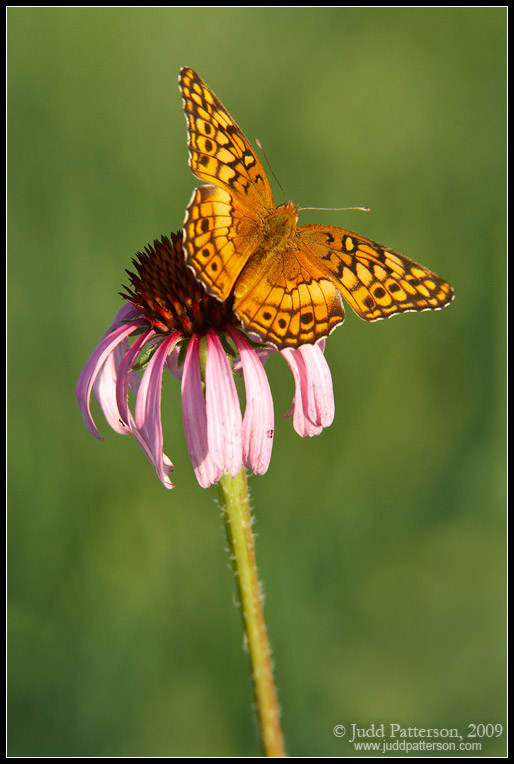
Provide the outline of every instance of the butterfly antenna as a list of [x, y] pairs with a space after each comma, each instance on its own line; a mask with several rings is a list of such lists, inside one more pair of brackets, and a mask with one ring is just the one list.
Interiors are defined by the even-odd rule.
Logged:
[[[332, 208], [318, 207], [300, 207], [299, 211], [307, 210], [330, 211], [341, 211], [356, 210], [369, 212], [370, 208], [366, 206], [353, 206], [349, 207]], [[284, 196], [284, 200], [287, 201], [287, 196], [273, 169], [262, 145], [258, 139], [254, 139], [256, 144], [262, 153], [270, 171], [277, 184], [281, 190]]]
[[282, 186], [273, 170], [273, 169], [265, 152], [262, 145], [258, 139], [254, 139], [256, 144], [262, 153], [265, 159], [269, 169], [272, 175], [284, 196], [284, 200], [287, 201], [287, 197], [285, 192]]
[[355, 206], [335, 208], [316, 207], [312, 207], [300, 207], [298, 211], [308, 210], [331, 211], [338, 211], [357, 210], [366, 212], [370, 212], [370, 208], [366, 206]]

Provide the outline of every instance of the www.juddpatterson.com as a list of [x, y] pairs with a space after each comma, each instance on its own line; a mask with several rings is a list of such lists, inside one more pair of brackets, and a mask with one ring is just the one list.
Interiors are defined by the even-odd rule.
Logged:
[[351, 722], [349, 725], [338, 724], [333, 727], [333, 735], [339, 738], [344, 738], [346, 742], [352, 744], [357, 751], [379, 752], [400, 751], [406, 752], [419, 751], [481, 751], [484, 739], [499, 738], [503, 733], [503, 726], [499, 724], [468, 724], [466, 730], [462, 733], [456, 728], [439, 728], [405, 727], [396, 723], [381, 723], [363, 727]]

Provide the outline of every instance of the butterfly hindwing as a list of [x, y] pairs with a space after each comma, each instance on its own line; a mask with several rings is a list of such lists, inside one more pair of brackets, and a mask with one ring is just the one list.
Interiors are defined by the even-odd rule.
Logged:
[[305, 258], [303, 254], [294, 244], [290, 244], [280, 253], [268, 256], [260, 268], [252, 268], [251, 258], [234, 288], [234, 310], [247, 331], [261, 338], [265, 336], [267, 341], [279, 348], [294, 347], [304, 344], [311, 344], [329, 335], [335, 327], [344, 321], [345, 314], [340, 292], [331, 279]]

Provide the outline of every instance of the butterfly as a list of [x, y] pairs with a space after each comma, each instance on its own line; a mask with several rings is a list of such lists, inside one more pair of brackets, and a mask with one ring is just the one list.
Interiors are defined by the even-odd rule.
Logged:
[[233, 298], [233, 310], [249, 334], [280, 349], [315, 343], [328, 336], [345, 318], [342, 296], [360, 318], [373, 321], [409, 311], [437, 310], [447, 306], [454, 296], [451, 286], [433, 272], [390, 249], [358, 234], [335, 226], [314, 224], [298, 225], [299, 207], [290, 201], [276, 206], [266, 173], [247, 138], [205, 82], [190, 67], [180, 69], [179, 82], [188, 129], [189, 163], [193, 173], [206, 184], [195, 189], [187, 209], [183, 229], [183, 243], [186, 262], [209, 295], [221, 301]]

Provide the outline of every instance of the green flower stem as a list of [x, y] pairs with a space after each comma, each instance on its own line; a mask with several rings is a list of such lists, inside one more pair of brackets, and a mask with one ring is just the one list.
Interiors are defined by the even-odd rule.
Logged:
[[263, 747], [265, 756], [278, 757], [285, 756], [280, 723], [280, 717], [273, 676], [270, 652], [263, 612], [261, 592], [257, 572], [246, 470], [243, 468], [237, 476], [233, 478], [226, 472], [217, 485], [224, 518], [232, 563], [237, 584], [250, 661], [256, 703]]

